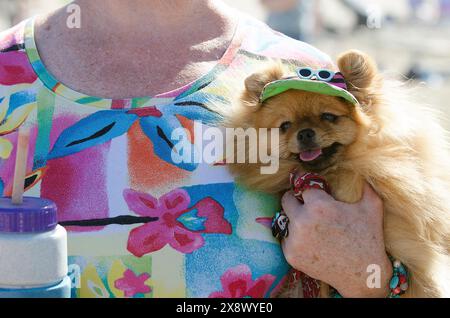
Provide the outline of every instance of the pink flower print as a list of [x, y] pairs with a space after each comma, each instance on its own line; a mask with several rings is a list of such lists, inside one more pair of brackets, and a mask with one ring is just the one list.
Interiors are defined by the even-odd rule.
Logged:
[[116, 280], [114, 284], [117, 289], [124, 291], [125, 297], [134, 297], [135, 295], [140, 293], [145, 294], [151, 292], [151, 288], [144, 283], [151, 277], [148, 273], [144, 273], [138, 276], [131, 270], [127, 269], [124, 273], [122, 278]]
[[33, 83], [37, 78], [36, 74], [29, 63], [28, 58], [24, 52], [18, 51], [9, 51], [11, 52], [2, 53], [0, 56], [0, 85], [29, 84]]
[[228, 269], [221, 277], [222, 289], [224, 290], [210, 294], [209, 298], [263, 298], [269, 291], [276, 278], [275, 276], [268, 274], [262, 276], [255, 280], [252, 279], [252, 273], [250, 268], [246, 265], [241, 265]]
[[204, 239], [202, 234], [209, 233], [231, 234], [232, 231], [230, 223], [224, 219], [224, 209], [218, 202], [208, 197], [203, 199], [190, 208], [190, 196], [185, 190], [177, 189], [157, 199], [148, 194], [138, 192], [131, 190], [124, 190], [124, 196], [129, 208], [140, 216], [158, 218], [156, 221], [147, 223], [139, 227], [132, 230], [129, 235], [128, 244], [127, 248], [133, 254], [138, 257], [157, 251], [161, 249], [168, 244], [173, 248], [178, 251], [185, 254], [191, 253], [204, 245]]

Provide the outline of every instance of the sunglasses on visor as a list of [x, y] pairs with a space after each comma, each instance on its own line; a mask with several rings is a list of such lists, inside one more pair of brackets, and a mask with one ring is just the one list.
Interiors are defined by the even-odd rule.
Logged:
[[314, 77], [318, 80], [328, 82], [334, 77], [336, 73], [326, 69], [314, 70], [312, 68], [306, 67], [302, 67], [297, 70], [297, 75], [302, 79], [311, 79]]

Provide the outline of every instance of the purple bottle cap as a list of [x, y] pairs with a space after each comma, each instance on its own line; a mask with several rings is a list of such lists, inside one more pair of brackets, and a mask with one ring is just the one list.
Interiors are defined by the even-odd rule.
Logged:
[[46, 199], [29, 197], [24, 197], [22, 205], [13, 205], [11, 198], [0, 198], [0, 233], [32, 233], [52, 231], [57, 225], [57, 208], [54, 202]]

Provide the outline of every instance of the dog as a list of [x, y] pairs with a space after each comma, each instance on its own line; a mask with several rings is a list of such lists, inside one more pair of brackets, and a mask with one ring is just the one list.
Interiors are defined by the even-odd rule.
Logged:
[[[261, 174], [262, 162], [250, 163], [234, 163], [232, 159], [228, 166], [239, 182], [249, 188], [269, 193], [281, 194], [289, 190], [289, 176], [292, 171], [317, 173], [325, 178], [331, 187], [333, 197], [341, 202], [354, 203], [361, 199], [364, 185], [367, 181], [383, 200], [385, 245], [388, 253], [405, 264], [409, 273], [409, 287], [404, 297], [450, 297], [450, 157], [446, 131], [440, 126], [433, 110], [412, 100], [412, 91], [404, 87], [403, 83], [385, 79], [370, 56], [354, 49], [341, 55], [337, 61], [338, 72], [320, 73], [316, 65], [301, 67], [293, 77], [288, 68], [279, 62], [271, 62], [262, 70], [246, 77], [245, 86], [238, 100], [224, 117], [224, 126], [234, 128], [279, 129], [279, 145], [269, 145], [278, 147], [279, 159], [279, 170], [274, 174]], [[319, 82], [330, 74], [335, 77], [326, 85], [336, 86], [336, 92], [324, 94], [320, 89], [284, 89], [275, 93], [267, 92], [269, 86], [298, 77]], [[247, 157], [250, 147], [244, 147]]]

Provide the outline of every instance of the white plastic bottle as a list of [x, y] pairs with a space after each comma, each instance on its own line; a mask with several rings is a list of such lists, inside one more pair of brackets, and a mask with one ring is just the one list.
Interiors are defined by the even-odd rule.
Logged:
[[46, 199], [25, 197], [22, 205], [13, 205], [10, 198], [0, 198], [0, 298], [70, 298], [71, 288], [71, 280], [67, 275], [68, 271], [67, 260], [67, 234], [64, 228], [57, 224], [57, 212], [56, 205], [51, 201]]

